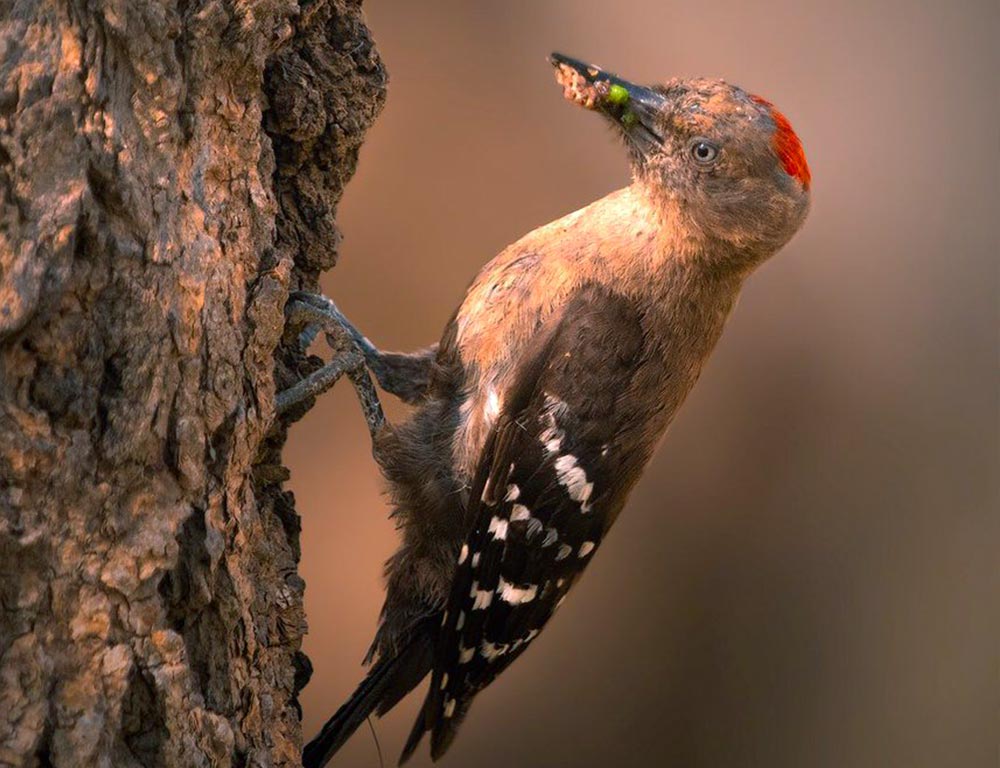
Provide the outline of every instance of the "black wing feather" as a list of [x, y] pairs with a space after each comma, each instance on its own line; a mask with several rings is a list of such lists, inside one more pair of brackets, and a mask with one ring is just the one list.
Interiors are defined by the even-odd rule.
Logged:
[[594, 553], [646, 458], [626, 449], [628, 432], [637, 428], [644, 415], [634, 392], [635, 374], [646, 352], [641, 317], [628, 300], [595, 286], [582, 291], [537, 341], [488, 438], [470, 494], [469, 511], [472, 528], [463, 547], [436, 650], [430, 690], [400, 761], [409, 758], [425, 730], [432, 731], [431, 753], [435, 759], [446, 751], [473, 697], [516, 659], [544, 626]]

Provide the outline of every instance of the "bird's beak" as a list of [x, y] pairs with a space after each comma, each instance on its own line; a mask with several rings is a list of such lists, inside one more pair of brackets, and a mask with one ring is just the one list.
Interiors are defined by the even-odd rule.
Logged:
[[600, 111], [621, 127], [624, 134], [642, 155], [648, 157], [650, 153], [662, 146], [662, 136], [657, 117], [663, 111], [667, 100], [663, 94], [653, 89], [632, 83], [598, 67], [558, 53], [552, 53], [549, 60], [557, 70], [557, 79], [563, 86], [567, 98], [587, 108]]

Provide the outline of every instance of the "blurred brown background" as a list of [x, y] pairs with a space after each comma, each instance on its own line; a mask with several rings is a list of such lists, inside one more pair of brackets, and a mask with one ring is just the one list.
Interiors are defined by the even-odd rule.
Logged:
[[[695, 74], [723, 76], [777, 102], [802, 136], [814, 176], [814, 208], [802, 233], [751, 280], [714, 357], [605, 546], [560, 615], [524, 657], [479, 697], [446, 766], [996, 766], [998, 750], [998, 532], [997, 248], [998, 108], [995, 3], [828, 3], [808, 7], [800, 2], [423, 2], [367, 0], [367, 17], [391, 75], [388, 105], [371, 134], [341, 208], [342, 258], [323, 286], [365, 332], [386, 349], [409, 349], [434, 341], [478, 267], [517, 237], [628, 182], [624, 154], [599, 119], [563, 103], [544, 56], [555, 48], [641, 81]], [[303, 562], [310, 627], [305, 646], [317, 670], [302, 699], [309, 736], [352, 690], [381, 605], [381, 563], [396, 546], [363, 423], [349, 386], [340, 386], [294, 429], [287, 454], [303, 520]], [[386, 758], [394, 764], [423, 690], [377, 724]], [[333, 765], [377, 766], [374, 745], [364, 726]]]

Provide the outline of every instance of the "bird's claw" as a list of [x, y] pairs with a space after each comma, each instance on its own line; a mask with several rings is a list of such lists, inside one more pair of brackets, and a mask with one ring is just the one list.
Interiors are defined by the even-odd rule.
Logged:
[[304, 351], [315, 339], [321, 330], [326, 333], [328, 341], [334, 349], [339, 349], [353, 342], [357, 346], [358, 337], [363, 338], [331, 300], [324, 296], [296, 290], [290, 294], [285, 309], [285, 336], [293, 335], [300, 349]]
[[369, 429], [373, 435], [384, 425], [385, 419], [379, 399], [366, 367], [366, 358], [377, 351], [365, 337], [357, 331], [331, 300], [324, 296], [301, 291], [297, 291], [290, 294], [285, 310], [286, 321], [285, 332], [286, 339], [293, 340], [304, 352], [321, 331], [325, 334], [328, 343], [335, 353], [332, 359], [322, 367], [297, 383], [277, 394], [275, 408], [277, 414], [282, 415], [305, 400], [316, 397], [330, 388], [345, 374], [350, 378], [359, 398]]

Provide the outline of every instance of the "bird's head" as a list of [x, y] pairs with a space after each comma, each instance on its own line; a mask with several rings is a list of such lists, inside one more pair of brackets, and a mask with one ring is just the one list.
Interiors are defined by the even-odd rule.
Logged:
[[639, 86], [601, 69], [559, 54], [550, 56], [567, 99], [603, 114], [618, 128], [628, 147], [636, 180], [658, 205], [677, 211], [701, 234], [759, 258], [769, 256], [791, 238], [803, 223], [809, 207], [810, 173], [800, 141], [785, 116], [768, 101], [718, 79], [677, 79], [653, 86]]

